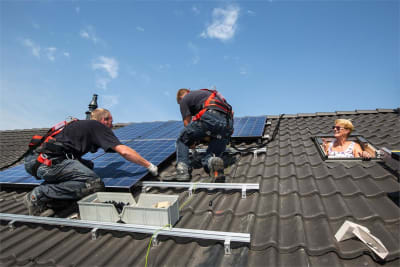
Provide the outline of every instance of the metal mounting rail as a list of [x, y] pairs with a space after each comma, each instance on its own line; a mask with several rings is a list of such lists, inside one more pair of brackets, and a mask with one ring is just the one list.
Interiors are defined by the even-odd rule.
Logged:
[[207, 189], [211, 190], [218, 189], [226, 189], [231, 190], [233, 189], [242, 190], [242, 198], [246, 198], [246, 190], [259, 190], [259, 184], [253, 183], [205, 183], [183, 182], [160, 182], [144, 181], [141, 183], [142, 187], [142, 192], [146, 192], [146, 187], [162, 187], [166, 188], [170, 187], [179, 188], [189, 188], [189, 195], [191, 195], [194, 189]]
[[[255, 156], [256, 158], [258, 153], [266, 153], [267, 151], [268, 150], [264, 147], [265, 148], [252, 148], [248, 150], [248, 152], [252, 152]], [[193, 154], [194, 153], [203, 154], [201, 153], [206, 153], [206, 149], [200, 148], [196, 148], [198, 149], [189, 149], [189, 152]], [[227, 148], [224, 152], [230, 154], [234, 154], [242, 152], [233, 148]], [[264, 137], [267, 139], [269, 139], [269, 135], [268, 135]]]
[[75, 220], [60, 218], [45, 217], [22, 215], [14, 214], [0, 213], [0, 220], [9, 221], [8, 225], [11, 230], [15, 228], [14, 223], [19, 222], [35, 223], [39, 224], [58, 225], [92, 229], [92, 239], [96, 239], [96, 232], [99, 230], [107, 230], [138, 233], [151, 234], [155, 234], [153, 238], [155, 244], [157, 244], [157, 236], [168, 236], [184, 238], [189, 238], [209, 240], [220, 241], [224, 242], [225, 250], [225, 254], [230, 254], [230, 242], [246, 243], [250, 243], [250, 234], [248, 233], [225, 232], [219, 231], [212, 231], [192, 229], [176, 228], [172, 228], [160, 229], [163, 227], [131, 224], [125, 224], [104, 222], [81, 220]]
[[[198, 148], [194, 149], [189, 149], [189, 153], [200, 153], [198, 154], [206, 153], [206, 149], [204, 148]], [[227, 148], [226, 147], [225, 153], [234, 154], [239, 152], [239, 151], [233, 148], [229, 148], [231, 147]]]

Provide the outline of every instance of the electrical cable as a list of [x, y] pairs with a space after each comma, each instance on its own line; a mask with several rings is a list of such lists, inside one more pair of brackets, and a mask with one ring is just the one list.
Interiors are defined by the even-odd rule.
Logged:
[[149, 252], [150, 252], [150, 248], [153, 238], [157, 235], [159, 231], [163, 230], [167, 227], [171, 228], [172, 226], [171, 224], [167, 224], [165, 225], [161, 228], [156, 231], [152, 236], [149, 242], [146, 255], [145, 262], [145, 267], [147, 267]]

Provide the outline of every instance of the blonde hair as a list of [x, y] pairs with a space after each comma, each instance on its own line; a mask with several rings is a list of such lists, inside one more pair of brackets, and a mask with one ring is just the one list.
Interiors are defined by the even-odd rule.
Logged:
[[354, 127], [351, 121], [346, 119], [336, 119], [335, 121], [335, 125], [339, 125], [342, 126], [347, 129], [350, 130], [349, 135], [354, 129]]
[[178, 90], [176, 99], [178, 104], [179, 104], [180, 99], [182, 96], [183, 95], [186, 93], [187, 93], [191, 90], [184, 88]]
[[101, 108], [98, 108], [91, 112], [91, 120], [95, 120], [100, 121], [103, 119], [104, 119], [110, 115], [111, 114], [109, 110]]

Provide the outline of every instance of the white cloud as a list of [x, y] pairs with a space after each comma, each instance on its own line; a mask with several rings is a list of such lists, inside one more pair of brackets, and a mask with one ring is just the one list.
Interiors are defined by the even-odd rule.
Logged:
[[75, 9], [76, 13], [79, 14], [80, 12], [80, 7], [78, 5]]
[[200, 14], [200, 10], [195, 6], [194, 7], [193, 5], [192, 10], [196, 15]]
[[191, 42], [189, 42], [188, 45], [189, 50], [193, 53], [193, 56], [191, 60], [193, 65], [199, 64], [198, 63], [200, 60], [199, 51], [198, 47]]
[[250, 16], [254, 16], [256, 13], [255, 12], [251, 10], [247, 10], [247, 14], [252, 15]]
[[106, 90], [109, 82], [111, 81], [111, 79], [102, 77], [97, 77], [96, 82], [96, 87], [102, 89]]
[[92, 64], [92, 68], [95, 70], [99, 69], [104, 71], [113, 79], [115, 79], [118, 75], [118, 70], [119, 66], [118, 62], [114, 58], [110, 58], [102, 56], [101, 56]]
[[32, 25], [34, 28], [38, 30], [39, 28], [40, 30], [40, 25], [38, 23], [34, 22], [33, 21]]
[[143, 28], [139, 26], [137, 26], [136, 29], [138, 31], [144, 32], [145, 31], [144, 28]]
[[70, 57], [70, 53], [68, 52], [64, 52], [63, 55], [68, 58]]
[[35, 43], [32, 40], [28, 39], [23, 39], [22, 42], [22, 44], [30, 49], [32, 53], [35, 57], [40, 58], [40, 50], [41, 50], [40, 46]]
[[201, 37], [206, 38], [215, 38], [224, 41], [231, 39], [234, 35], [236, 31], [237, 27], [237, 21], [239, 14], [240, 8], [236, 6], [230, 5], [225, 9], [219, 8], [215, 8], [212, 15], [213, 19], [211, 25], [208, 26], [206, 30], [201, 33]]
[[46, 48], [46, 54], [47, 56], [50, 61], [54, 61], [55, 59], [55, 55], [54, 55], [57, 49], [58, 48], [53, 47], [50, 47]]
[[97, 44], [100, 40], [97, 36], [95, 32], [95, 31], [94, 27], [89, 25], [90, 26], [87, 26], [83, 29], [80, 32], [80, 36], [85, 39], [91, 40], [94, 44]]
[[119, 104], [119, 96], [117, 95], [106, 95], [102, 96], [102, 106], [107, 109], [109, 109], [114, 106], [118, 104]]
[[157, 68], [158, 68], [158, 70], [162, 71], [167, 70], [171, 68], [171, 65], [167, 63], [168, 64], [159, 64]]

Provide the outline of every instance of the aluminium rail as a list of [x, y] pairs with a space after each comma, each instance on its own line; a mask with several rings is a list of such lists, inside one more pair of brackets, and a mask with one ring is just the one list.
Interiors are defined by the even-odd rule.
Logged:
[[191, 197], [193, 190], [198, 189], [206, 189], [213, 190], [218, 189], [235, 190], [242, 190], [242, 198], [246, 198], [246, 190], [259, 190], [259, 184], [255, 183], [206, 183], [184, 182], [162, 182], [145, 181], [141, 182], [142, 188], [142, 192], [146, 192], [146, 188], [151, 187], [158, 187], [167, 188], [171, 187], [176, 188], [189, 188], [189, 194]]
[[231, 242], [243, 243], [250, 244], [250, 233], [241, 233], [231, 232], [213, 231], [179, 228], [173, 228], [173, 227], [165, 229], [163, 227], [155, 226], [131, 224], [126, 224], [105, 222], [82, 220], [77, 220], [61, 218], [45, 217], [34, 216], [4, 213], [0, 213], [0, 220], [5, 221], [9, 221], [8, 225], [11, 230], [15, 228], [14, 223], [19, 222], [43, 224], [51, 225], [75, 227], [92, 229], [92, 239], [97, 239], [97, 230], [105, 230], [149, 234], [153, 235], [153, 245], [158, 245], [157, 236], [169, 236], [183, 238], [190, 238], [206, 240], [223, 241], [226, 254], [230, 254], [231, 250], [230, 246]]

